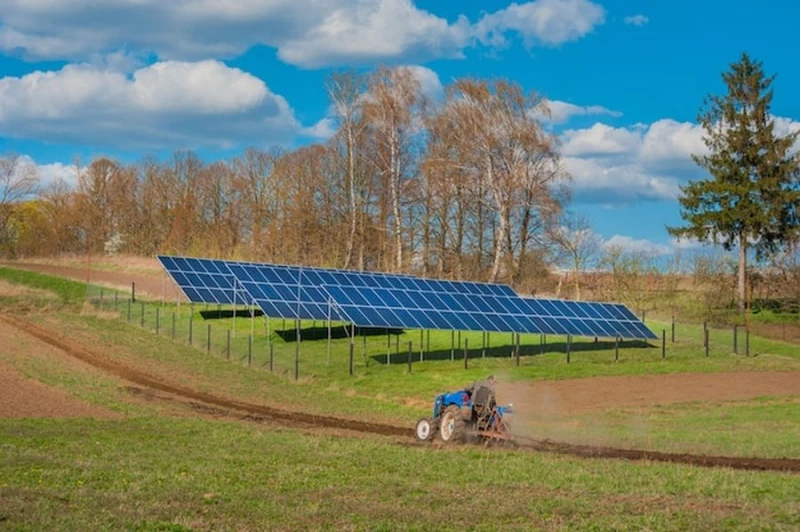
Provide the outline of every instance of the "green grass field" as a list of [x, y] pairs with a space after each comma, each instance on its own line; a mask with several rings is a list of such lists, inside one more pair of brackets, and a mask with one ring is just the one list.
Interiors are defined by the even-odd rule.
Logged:
[[398, 445], [376, 439], [317, 436], [238, 423], [155, 417], [120, 421], [0, 421], [0, 464], [2, 504], [0, 513], [7, 523], [40, 530], [131, 529], [135, 530], [350, 529], [388, 530], [399, 529], [545, 529], [606, 530], [630, 528], [656, 530], [721, 529], [790, 529], [800, 524], [797, 477], [790, 475], [736, 472], [680, 466], [569, 459], [546, 454], [465, 449], [434, 451]]
[[[105, 406], [123, 417], [111, 420], [0, 420], [0, 528], [40, 530], [117, 529], [142, 530], [346, 529], [571, 529], [578, 530], [795, 529], [800, 526], [800, 479], [796, 474], [746, 472], [657, 463], [576, 459], [552, 454], [466, 447], [454, 449], [428, 449], [379, 437], [345, 437], [244, 422], [196, 418], [179, 408], [133, 399], [119, 379], [96, 371], [77, 371], [73, 362], [40, 355], [33, 342], [21, 337], [23, 350], [0, 349], [0, 360], [29, 378], [63, 389], [81, 400]], [[126, 295], [105, 289], [101, 305], [97, 288], [88, 289], [95, 305], [86, 304], [87, 285], [0, 267], [0, 280], [51, 292], [51, 297], [0, 294], [0, 306], [129, 365], [196, 389], [261, 404], [409, 426], [428, 410], [434, 394], [495, 372], [515, 382], [574, 379], [602, 375], [642, 375], [666, 373], [800, 369], [800, 354], [790, 345], [750, 336], [751, 356], [733, 355], [730, 331], [712, 331], [709, 357], [704, 356], [700, 326], [678, 324], [676, 343], [668, 342], [665, 360], [658, 345], [624, 343], [615, 362], [613, 344], [577, 339], [568, 364], [563, 339], [549, 337], [542, 353], [539, 336], [522, 337], [520, 367], [515, 366], [510, 335], [491, 335], [491, 346], [482, 357], [481, 334], [461, 334], [462, 346], [451, 355], [451, 333], [432, 332], [420, 363], [418, 330], [399, 334], [401, 354], [396, 353], [398, 335], [390, 335], [391, 365], [386, 364], [387, 337], [384, 333], [365, 337], [355, 338], [355, 375], [349, 376], [349, 338], [332, 341], [329, 366], [325, 324], [304, 323], [299, 355], [300, 380], [293, 380], [296, 345], [291, 335], [281, 335], [282, 320], [271, 320], [267, 336], [264, 318], [203, 319], [204, 308], [194, 307], [190, 347], [188, 306], [148, 302], [133, 304], [129, 321]], [[770, 457], [800, 457], [800, 395], [703, 404], [687, 403], [641, 408], [624, 407], [556, 419], [538, 425], [538, 435], [560, 440], [666, 451]], [[463, 341], [469, 339], [469, 368], [464, 370]], [[408, 341], [414, 342], [412, 372], [407, 367]], [[248, 337], [255, 332], [248, 364]], [[274, 373], [268, 371], [271, 342]], [[665, 324], [647, 321], [655, 331]]]

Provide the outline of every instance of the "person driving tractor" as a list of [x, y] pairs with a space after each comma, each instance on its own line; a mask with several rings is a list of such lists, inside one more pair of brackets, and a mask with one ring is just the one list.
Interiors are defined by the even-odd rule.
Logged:
[[476, 410], [482, 410], [485, 408], [492, 409], [496, 405], [495, 396], [495, 385], [496, 381], [494, 375], [490, 375], [484, 380], [475, 381], [472, 385], [466, 387], [466, 391], [470, 394], [473, 405]]

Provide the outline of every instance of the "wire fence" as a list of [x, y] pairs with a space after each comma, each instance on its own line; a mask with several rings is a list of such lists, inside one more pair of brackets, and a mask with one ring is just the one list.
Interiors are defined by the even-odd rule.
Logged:
[[[479, 332], [434, 331], [433, 342], [431, 332], [388, 329], [366, 329], [321, 321], [266, 318], [258, 309], [250, 308], [141, 299], [132, 289], [129, 293], [91, 285], [86, 299], [97, 312], [111, 314], [169, 341], [190, 346], [203, 353], [223, 358], [234, 363], [265, 370], [286, 378], [353, 375], [368, 368], [402, 367], [410, 373], [417, 362], [453, 362], [467, 369], [478, 360], [505, 358], [517, 367], [540, 356], [559, 354], [567, 364], [583, 360], [624, 362], [633, 356], [654, 358], [740, 355], [746, 357], [751, 355], [751, 329], [745, 326], [713, 327], [708, 323], [693, 325], [656, 321], [648, 322], [646, 315], [639, 316], [658, 334], [658, 339], [648, 341]], [[305, 343], [311, 343], [313, 347], [304, 351]]]

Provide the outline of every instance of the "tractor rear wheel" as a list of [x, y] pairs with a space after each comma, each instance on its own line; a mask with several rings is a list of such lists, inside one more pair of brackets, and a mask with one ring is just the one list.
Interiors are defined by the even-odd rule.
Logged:
[[423, 418], [418, 421], [416, 425], [415, 431], [415, 435], [418, 441], [429, 441], [433, 439], [434, 434], [434, 430], [432, 420], [429, 418]]
[[459, 407], [452, 405], [447, 407], [441, 418], [440, 427], [440, 436], [442, 440], [447, 443], [456, 442], [460, 442], [464, 439], [465, 427], [465, 423]]

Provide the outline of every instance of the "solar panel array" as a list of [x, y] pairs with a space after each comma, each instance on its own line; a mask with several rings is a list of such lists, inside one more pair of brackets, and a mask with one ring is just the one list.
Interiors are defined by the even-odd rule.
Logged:
[[191, 301], [202, 303], [256, 303], [267, 316], [273, 317], [346, 321], [362, 327], [380, 327], [537, 333], [564, 335], [655, 339], [655, 335], [623, 305], [562, 300], [521, 298], [508, 285], [425, 279], [403, 275], [191, 258], [159, 256], [159, 260]]

